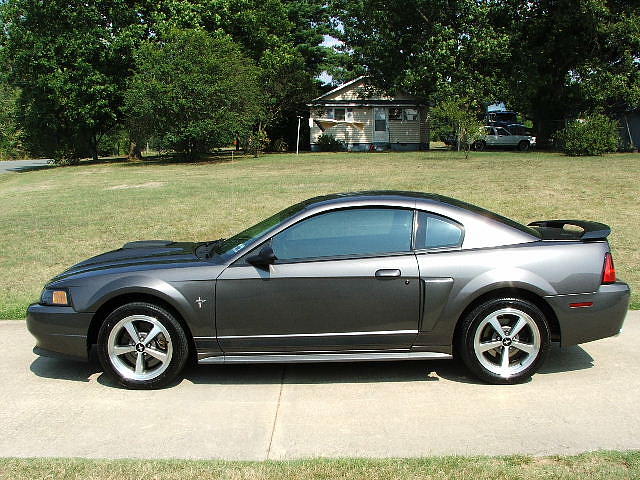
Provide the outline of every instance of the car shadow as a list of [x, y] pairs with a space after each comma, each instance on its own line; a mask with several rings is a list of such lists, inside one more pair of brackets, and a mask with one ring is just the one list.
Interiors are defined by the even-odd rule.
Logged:
[[40, 377], [61, 380], [65, 380], [81, 382], [89, 382], [90, 378], [98, 373], [103, 375], [101, 367], [97, 361], [93, 359], [88, 362], [81, 362], [59, 358], [45, 357], [38, 357], [31, 363], [30, 368], [31, 372]]
[[549, 353], [546, 361], [538, 371], [538, 374], [549, 374], [587, 369], [594, 366], [594, 359], [582, 347], [578, 345], [567, 347], [561, 347], [553, 345]]
[[[469, 373], [466, 368], [459, 360], [427, 360], [429, 361], [328, 363], [288, 364], [220, 365], [188, 365], [182, 378], [165, 388], [175, 387], [185, 381], [196, 384], [225, 385], [279, 384], [283, 381], [288, 384], [380, 383], [385, 382], [401, 383], [423, 381], [435, 382], [444, 379], [459, 383], [484, 384]], [[89, 362], [85, 363], [69, 360], [45, 357], [38, 357], [31, 363], [30, 370], [39, 377], [70, 381], [87, 382], [97, 374], [96, 381], [105, 386], [119, 388], [116, 382], [103, 373], [97, 360], [93, 354]], [[580, 346], [562, 348], [553, 345], [546, 361], [537, 374], [550, 374], [591, 368], [594, 364], [593, 358]]]

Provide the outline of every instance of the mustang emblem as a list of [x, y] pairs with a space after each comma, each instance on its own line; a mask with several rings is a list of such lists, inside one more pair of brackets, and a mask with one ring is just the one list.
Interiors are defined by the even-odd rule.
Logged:
[[195, 303], [197, 303], [200, 309], [202, 308], [202, 304], [206, 302], [208, 300], [204, 299], [203, 299], [199, 296], [195, 301]]

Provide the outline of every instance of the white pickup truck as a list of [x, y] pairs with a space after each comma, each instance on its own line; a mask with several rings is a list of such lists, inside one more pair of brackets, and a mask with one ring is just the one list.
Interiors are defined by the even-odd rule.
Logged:
[[536, 137], [529, 135], [513, 135], [507, 128], [498, 126], [485, 126], [485, 134], [483, 138], [476, 141], [473, 145], [474, 150], [481, 151], [487, 148], [506, 148], [504, 147], [516, 148], [521, 151], [527, 151], [536, 146]]

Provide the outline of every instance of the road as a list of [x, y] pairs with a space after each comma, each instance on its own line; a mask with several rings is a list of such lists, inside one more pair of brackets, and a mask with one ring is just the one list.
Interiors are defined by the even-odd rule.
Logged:
[[29, 160], [20, 160], [4, 161], [0, 161], [0, 174], [4, 173], [26, 171], [38, 169], [44, 167], [48, 165], [48, 159], [31, 159]]
[[34, 342], [22, 321], [0, 321], [0, 456], [61, 456], [123, 458], [213, 458], [250, 460], [358, 456], [375, 457], [456, 454], [568, 454], [597, 449], [639, 449], [640, 443], [640, 352], [636, 339], [640, 338], [640, 312], [630, 312], [621, 336], [566, 349], [554, 348], [542, 371], [526, 384], [511, 386], [482, 385], [467, 375], [462, 365], [452, 361], [429, 361], [312, 365], [208, 366], [192, 367], [178, 385], [159, 391], [128, 391], [115, 387], [94, 362], [87, 364], [37, 357], [30, 352]]

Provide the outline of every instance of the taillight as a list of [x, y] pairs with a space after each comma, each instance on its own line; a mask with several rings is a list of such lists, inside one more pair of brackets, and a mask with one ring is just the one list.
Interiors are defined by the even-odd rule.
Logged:
[[604, 267], [602, 277], [602, 284], [608, 284], [615, 283], [616, 279], [616, 273], [611, 253], [605, 253]]

